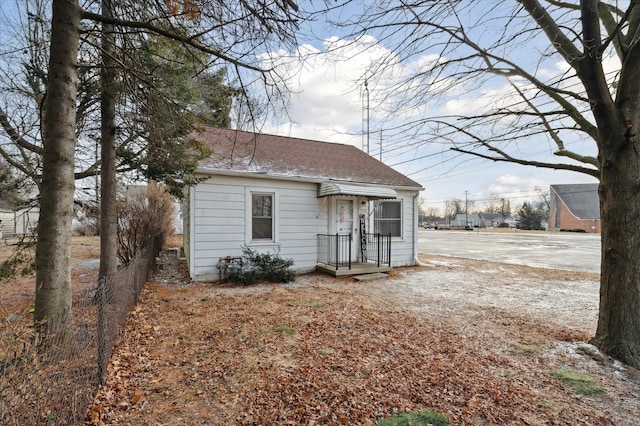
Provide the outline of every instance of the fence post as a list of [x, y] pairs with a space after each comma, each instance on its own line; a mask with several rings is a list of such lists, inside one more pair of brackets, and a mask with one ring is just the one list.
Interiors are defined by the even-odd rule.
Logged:
[[377, 233], [377, 267], [381, 266], [380, 265], [381, 251], [381, 234], [379, 233]]
[[348, 266], [349, 270], [351, 270], [352, 264], [351, 254], [352, 252], [352, 234], [350, 231], [349, 235], [348, 248]]
[[104, 378], [106, 370], [107, 357], [106, 348], [106, 332], [105, 310], [106, 300], [105, 277], [101, 276], [98, 280], [97, 287], [98, 310], [97, 315], [97, 329], [98, 375], [98, 383], [101, 387], [104, 383]]
[[388, 257], [388, 266], [391, 267], [391, 233], [389, 233], [388, 236]]
[[133, 266], [133, 277], [132, 279], [134, 295], [134, 306], [137, 306], [139, 299], [139, 295], [141, 290], [139, 280], [140, 280], [139, 275], [140, 275], [139, 270], [139, 264], [136, 260]]

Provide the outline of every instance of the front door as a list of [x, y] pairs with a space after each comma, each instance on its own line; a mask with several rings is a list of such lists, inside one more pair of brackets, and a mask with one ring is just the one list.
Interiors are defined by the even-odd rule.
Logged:
[[[356, 197], [351, 198], [336, 198], [335, 203], [334, 219], [335, 233], [342, 235], [346, 235], [351, 234], [351, 261], [354, 262], [358, 261], [358, 231], [359, 225], [356, 207]], [[346, 255], [348, 251], [348, 244], [345, 244], [344, 248], [340, 250]], [[348, 242], [345, 238], [344, 242]]]

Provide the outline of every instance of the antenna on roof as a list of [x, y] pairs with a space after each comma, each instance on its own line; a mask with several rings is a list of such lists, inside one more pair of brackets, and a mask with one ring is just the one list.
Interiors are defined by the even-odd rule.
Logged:
[[364, 82], [363, 99], [362, 98], [363, 105], [363, 135], [362, 150], [369, 154], [369, 96], [368, 81], [366, 77]]

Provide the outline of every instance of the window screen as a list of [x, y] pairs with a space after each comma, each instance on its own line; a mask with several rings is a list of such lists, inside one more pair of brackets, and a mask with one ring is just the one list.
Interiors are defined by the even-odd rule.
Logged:
[[374, 215], [374, 233], [379, 233], [385, 235], [391, 234], [392, 237], [401, 237], [402, 221], [402, 217], [401, 213], [402, 209], [402, 201], [377, 201], [375, 206]]

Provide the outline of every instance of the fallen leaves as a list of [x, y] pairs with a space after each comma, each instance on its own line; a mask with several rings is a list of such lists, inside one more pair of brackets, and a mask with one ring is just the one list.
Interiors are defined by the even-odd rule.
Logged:
[[[610, 415], [593, 407], [594, 399], [579, 398], [565, 391], [561, 383], [546, 373], [567, 360], [549, 351], [556, 334], [567, 333], [494, 308], [487, 311], [496, 316], [479, 320], [463, 309], [456, 318], [434, 313], [415, 312], [389, 300], [386, 294], [367, 284], [310, 275], [291, 285], [239, 288], [205, 285], [175, 286], [153, 282], [144, 290], [140, 307], [132, 314], [123, 340], [114, 351], [105, 385], [97, 396], [87, 422], [91, 424], [200, 424], [215, 425], [238, 424], [372, 425], [381, 418], [408, 411], [432, 409], [447, 416], [453, 424], [615, 424]], [[513, 342], [536, 346], [539, 350], [525, 356], [513, 352]]]

